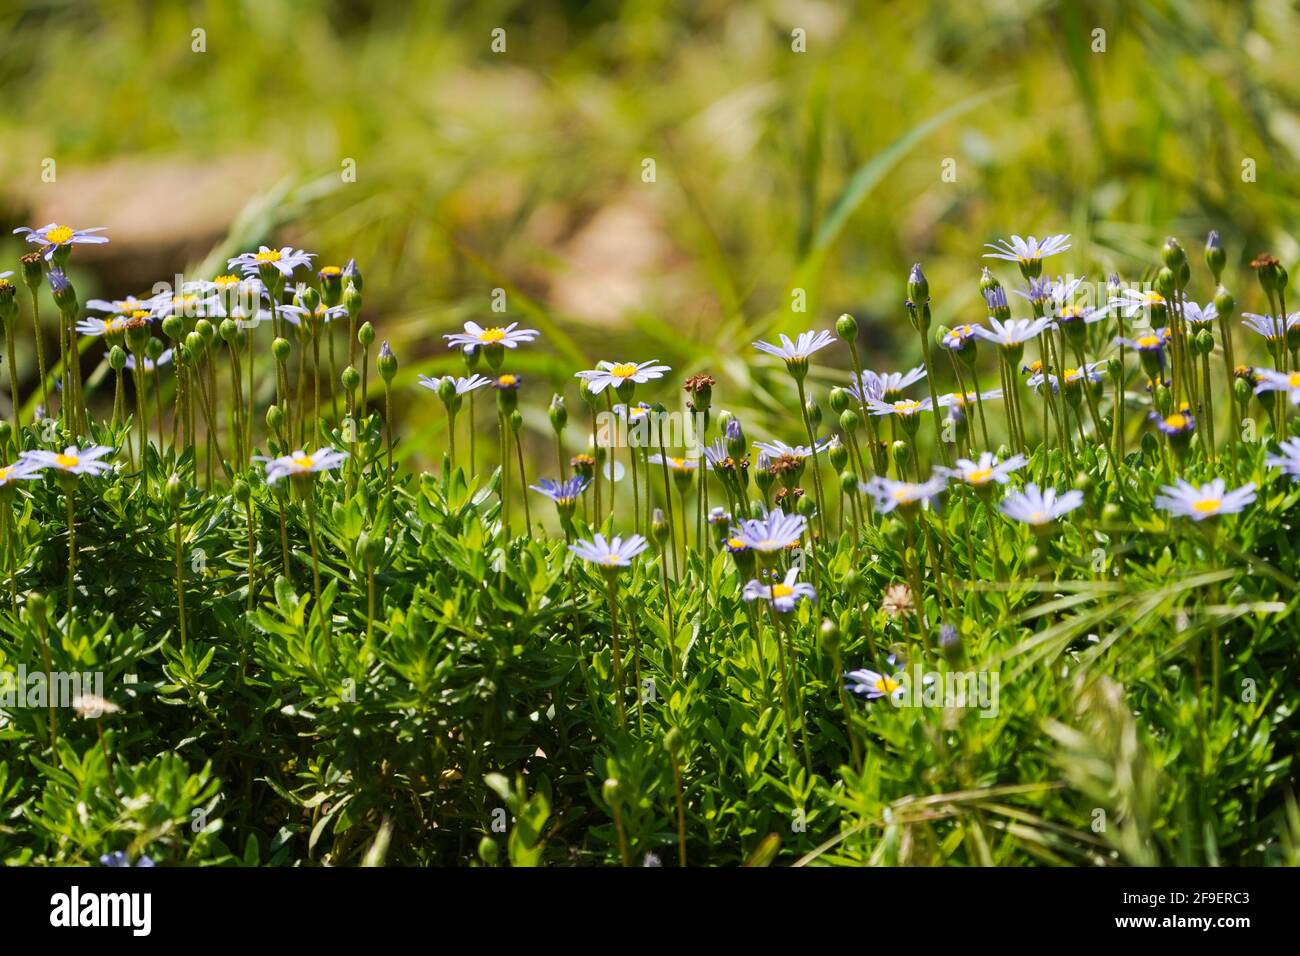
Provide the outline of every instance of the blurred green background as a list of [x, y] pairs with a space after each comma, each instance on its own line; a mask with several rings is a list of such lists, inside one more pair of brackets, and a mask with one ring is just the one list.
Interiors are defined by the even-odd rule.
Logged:
[[[544, 342], [518, 354], [528, 424], [538, 453], [550, 447], [544, 408], [557, 387], [578, 406], [572, 373], [600, 359], [663, 360], [683, 375], [706, 369], [719, 378], [715, 406], [749, 412], [755, 434], [794, 435], [775, 419], [789, 384], [748, 347], [769, 329], [829, 328], [840, 311], [859, 317], [867, 366], [901, 369], [920, 354], [901, 306], [909, 264], [924, 261], [940, 322], [984, 317], [976, 289], [983, 243], [1012, 233], [1072, 232], [1076, 248], [1050, 265], [1057, 271], [1139, 278], [1169, 233], [1196, 251], [1209, 227], [1222, 230], [1241, 307], [1262, 305], [1241, 267], [1264, 248], [1294, 262], [1300, 123], [1300, 76], [1294, 66], [1300, 16], [1291, 3], [1105, 2], [690, 3], [416, 2], [12, 2], [0, 14], [0, 224], [107, 226], [113, 244], [76, 252], [81, 298], [139, 293], [176, 273], [213, 274], [221, 258], [268, 240], [304, 246], [324, 265], [356, 257], [366, 277], [365, 314], [402, 359], [396, 402], [403, 453], [423, 466], [441, 455], [442, 409], [414, 378], [461, 368], [440, 337], [466, 319], [491, 320], [492, 289], [506, 289], [509, 318], [544, 331]], [[807, 290], [807, 314], [791, 313], [791, 288]], [[8, 269], [20, 245], [6, 237], [0, 255]], [[659, 392], [666, 402], [683, 400], [676, 383]], [[45, 160], [55, 160], [56, 181], [42, 181]], [[494, 30], [504, 30], [505, 51], [493, 52]]]

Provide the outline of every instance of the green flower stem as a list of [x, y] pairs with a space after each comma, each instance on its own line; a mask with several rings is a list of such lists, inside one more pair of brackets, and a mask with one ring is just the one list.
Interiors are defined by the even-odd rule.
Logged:
[[321, 599], [321, 588], [319, 564], [317, 534], [315, 492], [315, 486], [309, 476], [302, 488], [306, 502], [309, 525], [309, 533], [313, 576], [314, 596], [318, 607]]
[[[53, 688], [53, 666], [49, 643], [48, 624], [44, 612], [36, 616], [37, 631], [42, 653], [47, 688]], [[58, 724], [56, 702], [53, 694], [48, 694], [48, 724], [51, 753], [57, 755]]]
[[616, 708], [621, 729], [626, 733], [627, 726], [624, 697], [625, 693], [617, 609], [617, 577], [615, 572], [605, 574], [608, 594], [611, 632]]
[[523, 508], [525, 517], [526, 533], [530, 540], [532, 539], [532, 524], [529, 498], [527, 492], [528, 485], [525, 470], [525, 464], [519, 432], [514, 432], [514, 441], [517, 457], [519, 472], [521, 497], [523, 502]]
[[9, 381], [10, 385], [12, 420], [15, 437], [19, 438], [21, 434], [20, 407], [21, 403], [18, 388], [16, 373], [17, 368], [15, 338], [15, 329], [16, 323], [6, 323], [4, 330], [7, 349]]
[[[772, 629], [778, 652], [779, 681], [787, 743], [791, 759], [796, 762], [800, 757], [795, 741], [789, 685], [790, 680], [784, 644], [777, 616], [771, 600], [765, 602], [768, 607]], [[776, 570], [771, 565], [768, 570]]]
[[795, 375], [802, 419], [809, 438], [812, 463], [812, 469], [818, 513], [817, 515], [818, 525], [822, 538], [826, 539], [825, 518], [825, 504], [820, 471], [820, 460], [812, 422], [806, 407], [806, 392], [803, 378]]
[[686, 829], [682, 777], [680, 765], [676, 755], [670, 748], [669, 757], [673, 774], [677, 825], [679, 866], [684, 868], [688, 865], [685, 845], [686, 837]]
[[181, 509], [178, 504], [175, 510], [174, 521], [176, 590], [179, 622], [180, 646], [183, 650], [186, 645], [186, 619], [184, 595], [183, 566], [183, 537], [181, 517]]
[[43, 339], [40, 320], [39, 297], [35, 287], [30, 286], [34, 340], [38, 366], [38, 371], [42, 393], [42, 405], [45, 416], [50, 416], [50, 409], [47, 372], [44, 351]]
[[456, 440], [455, 413], [450, 404], [445, 407], [448, 426], [449, 458], [450, 471], [454, 472], [456, 467]]
[[[677, 555], [676, 529], [673, 511], [672, 496], [666, 451], [663, 439], [663, 421], [662, 416], [658, 416], [658, 440], [664, 487], [664, 493], [673, 558], [675, 579], [681, 580], [681, 570]], [[597, 497], [597, 514], [599, 514], [599, 497]], [[599, 474], [599, 466], [596, 473]]]
[[660, 549], [660, 563], [663, 593], [665, 604], [665, 620], [667, 631], [669, 651], [674, 680], [678, 680], [682, 675], [675, 641], [676, 633], [670, 585], [668, 575], [666, 552]]
[[74, 598], [74, 586], [76, 555], [75, 528], [75, 477], [66, 476], [63, 482], [67, 509], [68, 550], [67, 602], [66, 607], [70, 625]]

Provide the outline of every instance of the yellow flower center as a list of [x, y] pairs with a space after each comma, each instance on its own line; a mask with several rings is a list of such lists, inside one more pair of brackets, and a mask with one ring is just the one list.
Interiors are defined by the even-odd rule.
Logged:
[[1057, 315], [1061, 318], [1068, 320], [1076, 318], [1081, 314], [1081, 310], [1076, 305], [1070, 305], [1062, 307]]
[[1180, 413], [1176, 413], [1166, 418], [1165, 422], [1166, 426], [1173, 429], [1181, 429], [1186, 427], [1188, 423], [1186, 417]]
[[46, 236], [47, 243], [56, 244], [62, 244], [67, 242], [72, 239], [74, 232], [73, 228], [62, 225], [59, 225], [47, 231]]
[[1143, 297], [1143, 301], [1149, 304], [1162, 304], [1166, 301], [1163, 295], [1154, 291], [1147, 291]]
[[1161, 339], [1154, 335], [1145, 335], [1140, 337], [1136, 340], [1139, 348], [1148, 349], [1159, 347], [1161, 344]]
[[615, 377], [624, 378], [629, 378], [636, 374], [638, 367], [632, 363], [619, 363], [612, 366], [610, 370], [610, 374]]
[[1288, 377], [1288, 383], [1290, 388], [1300, 388], [1300, 372], [1291, 372]]
[[894, 490], [893, 495], [896, 501], [905, 503], [911, 499], [912, 489], [907, 487], [904, 487]]
[[747, 547], [743, 541], [738, 538], [733, 537], [728, 539], [727, 545], [733, 549], [743, 549]]
[[1216, 498], [1208, 498], [1196, 501], [1193, 505], [1193, 509], [1200, 514], [1214, 514], [1218, 512], [1222, 506], [1222, 499]]
[[132, 310], [129, 315], [129, 319], [140, 320], [147, 320], [151, 314], [146, 310]]
[[277, 250], [266, 250], [258, 252], [255, 256], [255, 261], [269, 263], [281, 260], [281, 253]]
[[602, 557], [600, 563], [606, 566], [614, 566], [618, 564], [619, 559], [616, 554], [611, 553]]
[[292, 464], [297, 467], [306, 470], [313, 468], [315, 464], [313, 456], [306, 455], [292, 459]]
[[791, 586], [783, 583], [778, 583], [771, 586], [771, 593], [773, 598], [780, 598], [792, 596], [795, 589]]
[[482, 331], [479, 337], [481, 343], [488, 344], [499, 342], [506, 338], [506, 334], [504, 330], [498, 327], [492, 327]]
[[679, 457], [672, 457], [668, 460], [674, 468], [684, 470], [689, 467], [686, 459]]
[[7, 481], [8, 477], [14, 472], [14, 466], [5, 466], [0, 468], [0, 483]]
[[990, 480], [993, 474], [994, 468], [984, 468], [971, 471], [967, 476], [968, 483], [975, 485], [983, 484]]
[[897, 690], [901, 685], [899, 681], [889, 676], [883, 675], [875, 682], [875, 689], [885, 694], [890, 694]]
[[329, 276], [340, 275], [342, 270], [336, 266], [325, 266], [320, 271], [320, 275], [325, 276]]
[[112, 333], [118, 331], [125, 326], [126, 322], [123, 317], [113, 317], [105, 320], [104, 329], [106, 333]]
[[1029, 523], [1037, 525], [1038, 524], [1042, 524], [1048, 521], [1048, 516], [1046, 512], [1042, 511], [1034, 511], [1029, 516]]
[[213, 284], [220, 289], [226, 289], [238, 285], [241, 280], [239, 276], [228, 274], [216, 277]]
[[901, 413], [906, 414], [910, 414], [916, 411], [920, 406], [919, 401], [908, 399], [893, 402], [895, 409]]
[[61, 453], [56, 456], [55, 460], [57, 465], [62, 468], [71, 468], [79, 465], [79, 456]]
[[505, 387], [512, 387], [517, 383], [517, 379], [515, 375], [509, 374], [504, 374], [498, 378], [498, 385]]

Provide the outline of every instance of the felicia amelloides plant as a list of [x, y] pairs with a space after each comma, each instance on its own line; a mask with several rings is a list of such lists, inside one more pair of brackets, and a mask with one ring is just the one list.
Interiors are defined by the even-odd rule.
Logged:
[[[465, 857], [440, 821], [474, 819], [493, 798], [566, 809], [511, 859], [547, 859], [549, 833], [582, 856], [627, 863], [673, 836], [679, 853], [750, 855], [763, 834], [747, 798], [764, 787], [823, 829], [800, 855], [839, 838], [845, 858], [872, 860], [886, 808], [902, 828], [936, 823], [906, 817], [917, 793], [969, 793], [991, 781], [1039, 789], [1015, 812], [1051, 823], [1055, 851], [1080, 861], [1125, 859], [1126, 848], [1067, 836], [1087, 831], [1039, 729], [1077, 724], [1086, 690], [1113, 670], [1141, 689], [1145, 705], [1117, 709], [1115, 737], [1176, 741], [1161, 770], [1195, 750], [1197, 786], [1214, 788], [1216, 763], [1273, 766], [1272, 736], [1234, 732], [1237, 681], [1289, 670], [1257, 635], [1294, 590], [1295, 560], [1286, 530], [1300, 493], [1300, 319], [1287, 311], [1288, 273], [1271, 255], [1254, 258], [1256, 313], [1238, 313], [1221, 238], [1206, 240], [1207, 280], [1174, 239], [1132, 270], [1152, 281], [1127, 288], [1118, 274], [1093, 284], [1068, 270], [1080, 248], [1067, 234], [1001, 238], [969, 263], [969, 295], [949, 300], [918, 264], [896, 282], [898, 352], [874, 349], [851, 314], [757, 333], [749, 357], [715, 368], [662, 338], [653, 351], [624, 342], [561, 367], [538, 360], [553, 342], [505, 316], [457, 322], [436, 356], [406, 355], [397, 332], [363, 311], [361, 268], [291, 246], [261, 243], [173, 290], [81, 302], [72, 264], [111, 233], [53, 225], [20, 231], [27, 254], [0, 275], [0, 315], [12, 408], [0, 437], [0, 568], [7, 586], [0, 651], [47, 674], [111, 660], [111, 673], [141, 673], [148, 692], [96, 691], [115, 710], [107, 728], [60, 727], [44, 705], [23, 742], [46, 766], [101, 749], [106, 803], [126, 807], [131, 774], [143, 774], [146, 720], [168, 737], [154, 749], [214, 746], [227, 794], [275, 782], [229, 815], [243, 854], [259, 857], [257, 800], [314, 808], [302, 858], [328, 843], [342, 861], [373, 848], [389, 813], [405, 858]], [[1004, 668], [1021, 711], [991, 734], [959, 707], [928, 714], [906, 682]], [[93, 847], [82, 855], [178, 861], [184, 825], [152, 844]], [[406, 389], [426, 403], [420, 431], [394, 417]], [[1000, 860], [1020, 853], [1007, 828], [984, 826]], [[753, 396], [742, 360], [763, 380], [762, 415]], [[910, 846], [961, 846], [913, 831]], [[580, 839], [566, 833], [573, 819], [596, 821]], [[412, 475], [403, 460], [432, 462], [433, 473]], [[498, 859], [485, 831], [477, 862]]]

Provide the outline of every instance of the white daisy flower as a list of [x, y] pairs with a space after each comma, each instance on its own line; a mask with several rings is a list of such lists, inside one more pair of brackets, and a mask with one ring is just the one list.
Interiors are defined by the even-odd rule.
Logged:
[[1266, 459], [1266, 465], [1278, 468], [1294, 481], [1300, 481], [1300, 438], [1292, 437], [1279, 445], [1280, 455], [1269, 454]]
[[649, 542], [641, 535], [635, 534], [626, 539], [616, 536], [607, 541], [602, 534], [596, 533], [591, 541], [579, 540], [569, 546], [570, 550], [584, 560], [608, 569], [612, 569], [630, 566], [633, 559], [647, 548]]
[[1058, 496], [1056, 490], [1051, 488], [1041, 491], [1036, 484], [1031, 482], [1022, 491], [1008, 494], [999, 505], [999, 510], [1009, 517], [1034, 527], [1041, 528], [1081, 506], [1083, 502], [1082, 491], [1070, 490]]
[[517, 329], [518, 323], [512, 323], [503, 327], [483, 327], [472, 321], [466, 321], [464, 325], [464, 332], [443, 335], [450, 347], [461, 347], [467, 354], [480, 346], [497, 345], [514, 350], [518, 345], [532, 342], [540, 333], [536, 329]]
[[1275, 370], [1261, 367], [1255, 369], [1256, 383], [1254, 390], [1255, 394], [1271, 391], [1283, 391], [1287, 393], [1289, 400], [1292, 404], [1300, 405], [1300, 372], [1280, 373]]
[[1034, 339], [1054, 325], [1051, 318], [1025, 319], [1010, 319], [1004, 322], [992, 317], [988, 318], [991, 328], [977, 327], [976, 333], [979, 337], [1003, 347], [1014, 347]]
[[983, 452], [977, 461], [969, 459], [957, 459], [954, 468], [944, 468], [938, 469], [951, 477], [956, 478], [968, 485], [978, 488], [988, 486], [992, 483], [1005, 484], [1009, 481], [1010, 474], [1028, 464], [1024, 454], [1016, 454], [1002, 462], [990, 452]]
[[638, 384], [643, 384], [652, 380], [661, 378], [663, 374], [671, 370], [670, 366], [657, 364], [658, 359], [640, 363], [614, 363], [606, 361], [599, 361], [596, 369], [578, 372], [574, 376], [584, 380], [591, 392], [597, 394], [608, 388], [616, 389], [629, 381]]
[[334, 469], [340, 466], [348, 456], [348, 452], [327, 447], [315, 450], [309, 454], [300, 449], [287, 455], [276, 458], [269, 458], [265, 456], [255, 456], [254, 460], [264, 462], [268, 484], [273, 484], [285, 477], [294, 477]]
[[1215, 479], [1199, 487], [1179, 478], [1174, 486], [1163, 486], [1154, 500], [1155, 506], [1170, 513], [1173, 517], [1186, 517], [1198, 522], [1221, 515], [1238, 513], [1256, 500], [1255, 483], [1248, 483], [1235, 490], [1227, 491], [1224, 479]]
[[112, 469], [111, 463], [100, 460], [106, 455], [112, 454], [114, 449], [107, 446], [93, 445], [81, 450], [75, 446], [68, 446], [60, 453], [44, 450], [34, 450], [25, 452], [20, 456], [20, 460], [40, 468], [52, 468], [65, 473], [77, 475], [98, 475]]
[[262, 245], [256, 253], [247, 253], [228, 259], [228, 268], [240, 268], [246, 275], [256, 275], [262, 266], [272, 266], [288, 279], [298, 267], [310, 267], [311, 261], [315, 256], [287, 245], [277, 250]]
[[986, 243], [985, 247], [996, 250], [983, 256], [987, 258], [993, 258], [1028, 265], [1070, 249], [1070, 234], [1059, 234], [1046, 237], [1040, 241], [1031, 235], [1026, 240], [1017, 235], [1011, 236], [1010, 240], [1000, 239], [995, 243]]
[[947, 479], [945, 475], [936, 473], [924, 482], [917, 483], [898, 481], [880, 476], [876, 476], [866, 482], [859, 482], [859, 490], [873, 497], [877, 512], [883, 514], [889, 513], [898, 508], [931, 501], [945, 490]]
[[782, 582], [766, 585], [756, 579], [752, 579], [745, 584], [741, 596], [748, 603], [759, 599], [769, 601], [779, 613], [788, 613], [793, 611], [798, 601], [803, 600], [817, 601], [816, 589], [809, 583], [796, 581], [800, 570], [796, 567], [791, 567]]

